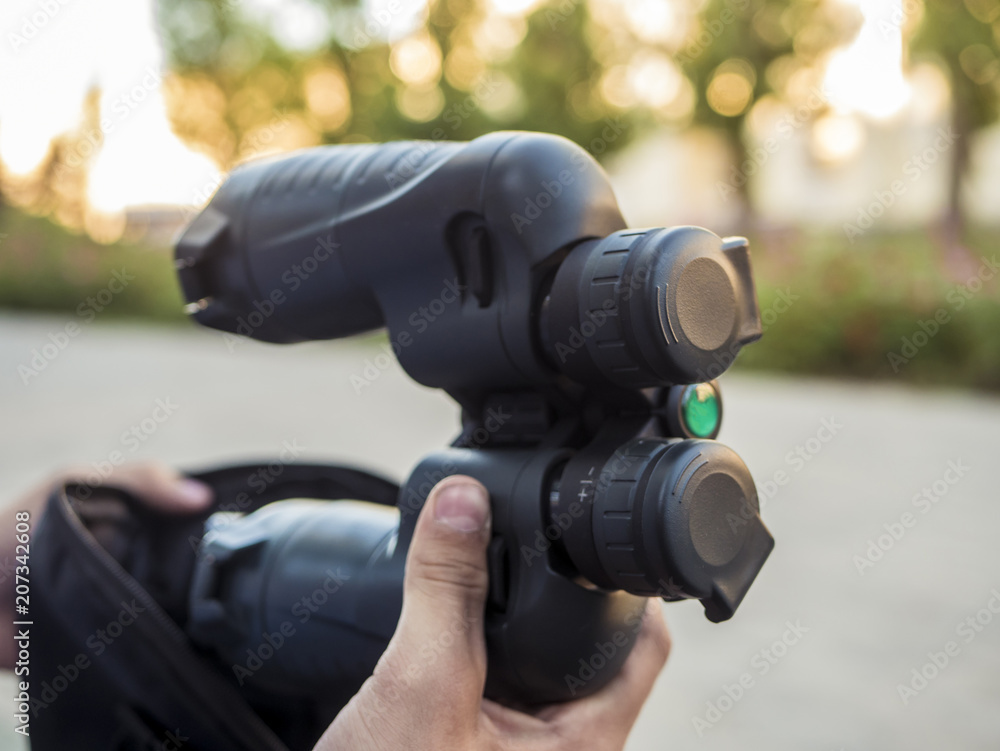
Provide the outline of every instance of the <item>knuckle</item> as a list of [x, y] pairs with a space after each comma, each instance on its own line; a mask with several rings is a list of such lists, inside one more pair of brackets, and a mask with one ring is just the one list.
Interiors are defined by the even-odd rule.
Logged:
[[672, 648], [672, 638], [661, 613], [657, 613], [653, 618], [649, 619], [646, 628], [658, 659], [661, 664], [665, 664], [668, 658]]
[[415, 581], [434, 586], [442, 586], [463, 591], [471, 595], [482, 595], [488, 587], [488, 575], [483, 561], [473, 561], [456, 557], [450, 558], [431, 556], [414, 551], [407, 564], [407, 574]]
[[573, 748], [577, 751], [619, 751], [622, 747], [620, 729], [613, 720], [609, 722], [606, 718], [599, 718], [595, 715], [587, 720], [575, 722], [571, 724], [564, 721], [553, 723], [550, 727], [552, 732], [551, 745], [552, 750]]

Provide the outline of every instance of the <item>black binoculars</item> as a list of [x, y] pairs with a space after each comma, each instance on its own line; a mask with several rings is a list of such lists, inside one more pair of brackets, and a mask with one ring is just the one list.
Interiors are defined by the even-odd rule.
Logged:
[[[717, 377], [761, 330], [747, 241], [692, 227], [627, 229], [604, 171], [585, 151], [563, 138], [533, 133], [494, 133], [467, 143], [410, 142], [320, 147], [239, 167], [178, 240], [175, 261], [190, 315], [205, 326], [274, 343], [340, 338], [385, 327], [398, 362], [415, 381], [445, 390], [462, 408], [462, 428], [453, 445], [422, 460], [399, 490], [395, 508], [358, 501], [284, 500], [248, 514], [218, 513], [208, 520], [193, 563], [186, 631], [191, 640], [227, 666], [243, 667], [253, 691], [343, 701], [369, 676], [399, 620], [405, 559], [418, 513], [436, 481], [459, 472], [480, 480], [490, 492], [493, 524], [488, 556], [490, 591], [483, 622], [488, 649], [487, 697], [525, 705], [567, 700], [597, 691], [615, 675], [635, 642], [645, 598], [700, 599], [709, 621], [731, 618], [774, 545], [760, 518], [757, 493], [748, 468], [732, 450], [716, 441], [723, 411]], [[280, 630], [304, 595], [324, 590], [324, 604], [289, 636]], [[258, 645], [281, 638], [270, 659], [260, 659]]]

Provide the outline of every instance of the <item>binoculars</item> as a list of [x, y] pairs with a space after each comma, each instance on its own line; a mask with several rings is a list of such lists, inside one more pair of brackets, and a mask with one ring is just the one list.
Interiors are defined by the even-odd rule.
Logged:
[[215, 513], [198, 542], [188, 592], [187, 636], [260, 696], [309, 696], [335, 709], [369, 676], [399, 621], [405, 560], [418, 514], [435, 482], [459, 472], [480, 480], [490, 492], [493, 524], [488, 553], [490, 588], [483, 620], [488, 651], [487, 697], [528, 706], [592, 694], [615, 676], [635, 642], [646, 598], [700, 600], [713, 623], [731, 618], [774, 545], [760, 518], [757, 493], [748, 469], [735, 452], [715, 440], [723, 414], [717, 377], [743, 347], [762, 335], [747, 241], [692, 227], [627, 229], [605, 173], [588, 153], [563, 138], [534, 133], [494, 133], [467, 143], [425, 142], [324, 146], [237, 168], [176, 243], [176, 265], [189, 313], [202, 325], [276, 344], [341, 338], [386, 327], [391, 348], [410, 378], [445, 391], [462, 407], [462, 427], [452, 446], [425, 457], [399, 489], [395, 507], [360, 501], [281, 500], [250, 513]]

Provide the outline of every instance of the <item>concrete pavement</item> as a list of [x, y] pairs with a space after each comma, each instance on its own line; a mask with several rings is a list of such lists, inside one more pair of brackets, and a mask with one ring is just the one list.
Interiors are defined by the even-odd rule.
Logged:
[[[721, 438], [741, 454], [755, 475], [777, 548], [733, 622], [710, 625], [693, 602], [664, 606], [674, 637], [674, 652], [630, 740], [628, 751], [700, 749], [996, 749], [1000, 744], [1000, 612], [1000, 596], [1000, 501], [997, 447], [1000, 443], [1000, 401], [992, 397], [850, 383], [724, 376], [725, 422]], [[0, 316], [0, 469], [6, 502], [63, 463], [104, 461], [116, 450], [131, 458], [158, 458], [187, 468], [277, 453], [285, 440], [305, 446], [304, 457], [353, 461], [400, 478], [423, 454], [445, 444], [456, 431], [457, 410], [444, 395], [412, 384], [393, 361], [383, 369], [375, 359], [381, 350], [364, 342], [314, 343], [281, 348], [246, 341], [233, 348], [215, 331], [90, 324], [25, 384], [17, 371], [67, 323], [59, 318]], [[0, 716], [0, 749], [19, 749], [7, 709]], [[366, 359], [377, 376], [357, 395], [350, 376], [365, 375]], [[174, 406], [160, 422], [154, 418], [158, 400]]]

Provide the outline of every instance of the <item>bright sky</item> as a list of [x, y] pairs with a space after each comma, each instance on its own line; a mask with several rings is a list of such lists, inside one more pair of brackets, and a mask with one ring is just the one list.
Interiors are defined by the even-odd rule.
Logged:
[[[190, 150], [170, 131], [161, 90], [164, 56], [155, 26], [152, 0], [2, 0], [0, 12], [0, 158], [10, 172], [28, 173], [43, 160], [51, 138], [76, 126], [81, 104], [88, 90], [96, 86], [102, 90], [101, 109], [104, 143], [90, 174], [89, 197], [94, 207], [112, 212], [130, 205], [198, 203], [203, 186], [217, 182], [218, 170], [208, 158]], [[901, 70], [902, 44], [898, 12], [903, 0], [830, 0], [859, 6], [865, 22], [855, 42], [832, 57], [825, 81], [838, 111], [886, 118], [903, 107], [911, 95]], [[267, 18], [282, 41], [302, 48], [318, 44], [329, 30], [307, 0], [244, 0], [251, 11]], [[494, 0], [507, 13], [523, 12], [538, 0]], [[410, 11], [423, 0], [407, 0], [403, 5]], [[389, 0], [370, 0], [369, 7], [375, 9]]]
[[160, 87], [164, 58], [154, 25], [152, 0], [61, 0], [47, 4], [32, 0], [4, 0], [0, 14], [0, 158], [11, 171], [25, 173], [44, 159], [51, 138], [78, 125], [84, 95], [95, 85], [102, 89], [101, 114], [105, 141], [90, 173], [90, 201], [98, 208], [112, 211], [131, 204], [162, 203], [191, 203], [196, 192], [217, 170], [208, 158], [191, 151], [170, 132]]
[[903, 12], [903, 0], [841, 0], [847, 5], [856, 5], [864, 17], [863, 24], [853, 43], [833, 55], [829, 63], [825, 79], [832, 106], [844, 113], [860, 112], [876, 118], [886, 118], [896, 113], [906, 105], [911, 95], [911, 88], [903, 76], [902, 65], [903, 45], [902, 28], [908, 19]]

